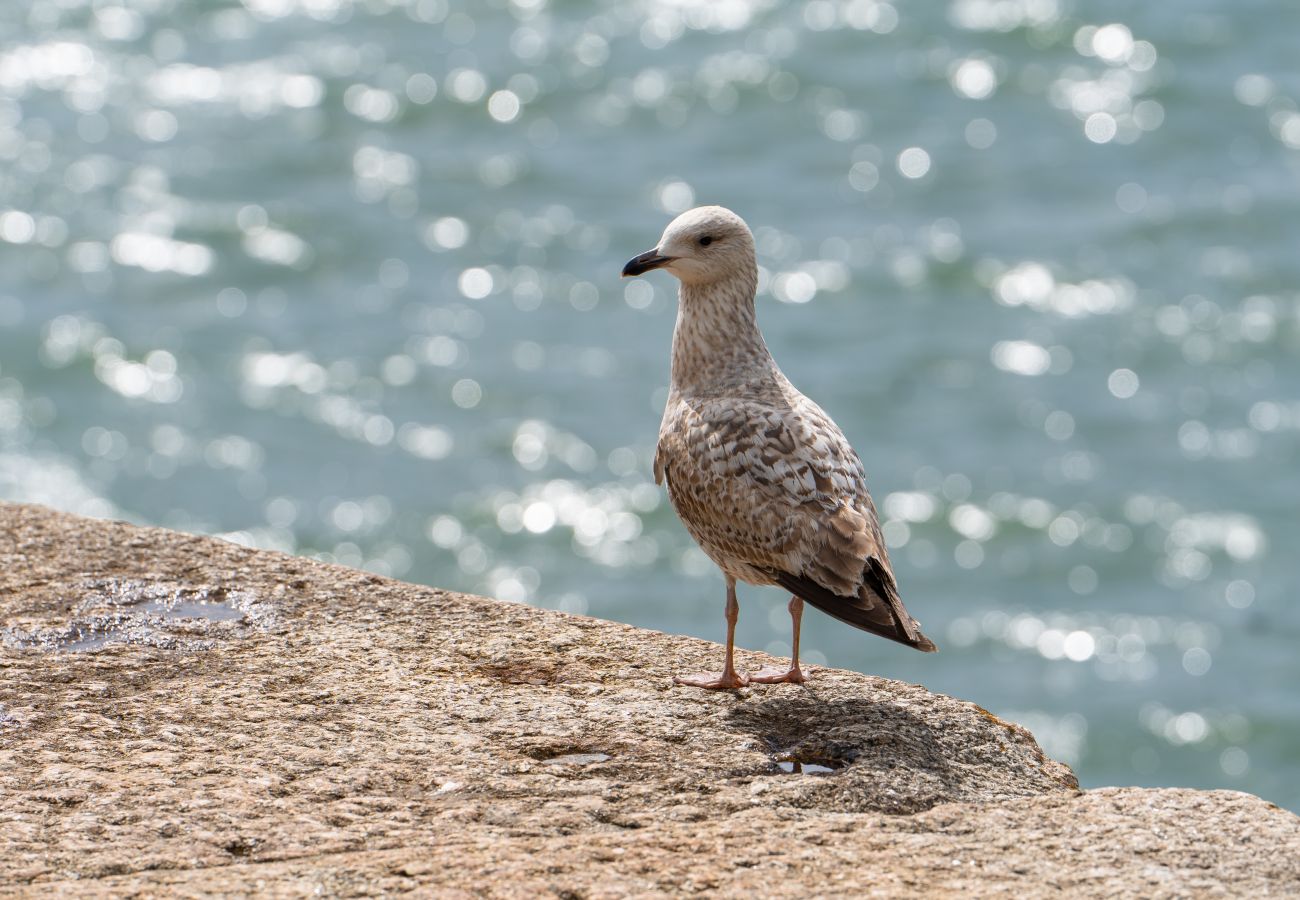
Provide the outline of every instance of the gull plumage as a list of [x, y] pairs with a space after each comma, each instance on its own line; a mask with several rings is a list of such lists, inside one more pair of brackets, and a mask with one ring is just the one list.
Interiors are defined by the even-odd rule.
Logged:
[[[681, 281], [671, 360], [671, 382], [654, 460], [655, 482], [665, 485], [674, 509], [693, 538], [723, 572], [727, 583], [727, 645], [723, 672], [676, 679], [679, 683], [714, 689], [734, 689], [751, 682], [803, 682], [806, 677], [798, 662], [799, 625], [804, 601], [851, 625], [927, 652], [937, 649], [902, 605], [860, 459], [832, 418], [791, 384], [769, 354], [754, 317], [757, 270], [753, 238], [744, 220], [725, 208], [710, 206], [688, 210], [669, 224], [657, 246], [627, 262], [622, 273], [628, 277], [662, 267]], [[789, 670], [763, 670], [749, 677], [736, 671], [733, 658], [734, 627], [738, 615], [735, 582], [783, 586], [792, 593], [793, 653]]]

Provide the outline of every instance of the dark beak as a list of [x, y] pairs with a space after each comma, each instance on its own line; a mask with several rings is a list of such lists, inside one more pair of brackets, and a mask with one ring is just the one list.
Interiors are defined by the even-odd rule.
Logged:
[[673, 257], [660, 255], [657, 248], [645, 252], [633, 258], [626, 263], [622, 271], [622, 277], [637, 276], [654, 269], [662, 267], [672, 261]]

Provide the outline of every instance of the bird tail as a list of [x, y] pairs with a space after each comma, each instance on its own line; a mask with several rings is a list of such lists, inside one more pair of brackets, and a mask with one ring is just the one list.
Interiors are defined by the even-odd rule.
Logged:
[[920, 631], [920, 625], [905, 609], [900, 599], [887, 590], [882, 593], [864, 585], [857, 597], [847, 597], [836, 594], [808, 577], [778, 571], [772, 575], [777, 583], [813, 606], [837, 619], [860, 629], [903, 644], [923, 652], [937, 652], [937, 646]]

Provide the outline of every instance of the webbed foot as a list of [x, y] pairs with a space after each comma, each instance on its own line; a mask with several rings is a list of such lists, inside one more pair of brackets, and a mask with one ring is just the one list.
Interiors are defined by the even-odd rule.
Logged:
[[754, 673], [748, 677], [750, 682], [767, 684], [782, 683], [804, 684], [808, 679], [809, 673], [797, 666], [793, 666], [788, 669], [773, 667], [765, 667]]

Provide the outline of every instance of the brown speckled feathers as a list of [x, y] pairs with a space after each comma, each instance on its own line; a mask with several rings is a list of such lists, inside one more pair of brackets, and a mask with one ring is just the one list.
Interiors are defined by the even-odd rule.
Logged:
[[860, 461], [837, 428], [815, 404], [800, 395], [786, 382], [784, 387], [797, 397], [796, 408], [731, 397], [708, 401], [682, 400], [665, 415], [656, 460], [656, 476], [666, 484], [674, 509], [700, 546], [726, 573], [753, 584], [779, 584], [830, 615], [859, 628], [927, 651], [934, 648], [901, 604]]

